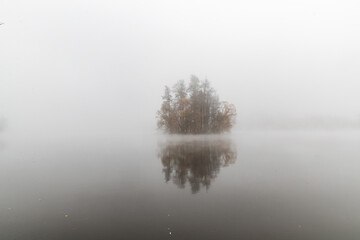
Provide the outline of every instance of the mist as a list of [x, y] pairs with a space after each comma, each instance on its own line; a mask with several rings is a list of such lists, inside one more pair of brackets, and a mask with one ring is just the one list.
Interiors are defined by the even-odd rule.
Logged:
[[[221, 98], [237, 106], [238, 118], [236, 129], [256, 128], [260, 125], [275, 125], [281, 128], [287, 121], [297, 127], [296, 121], [310, 121], [317, 117], [325, 121], [335, 118], [354, 124], [360, 122], [359, 68], [359, 30], [360, 18], [357, 13], [358, 3], [354, 1], [338, 2], [308, 1], [294, 2], [278, 1], [270, 3], [263, 1], [248, 2], [226, 1], [221, 3], [216, 1], [184, 1], [180, 2], [152, 1], [3, 1], [0, 9], [2, 25], [0, 31], [1, 54], [0, 89], [0, 114], [8, 120], [8, 130], [48, 135], [65, 134], [92, 134], [154, 131], [156, 127], [155, 113], [159, 109], [164, 86], [173, 84], [180, 79], [188, 80], [191, 74], [208, 79]], [[259, 120], [267, 123], [257, 124]]]
[[[358, 239], [360, 188], [359, 168], [360, 118], [360, 30], [360, 3], [356, 1], [326, 1], [318, 0], [286, 1], [185, 0], [181, 1], [155, 0], [80, 0], [44, 1], [5, 0], [0, 3], [0, 116], [0, 239], [168, 239], [173, 237], [177, 239]], [[207, 79], [217, 94], [211, 97], [213, 109], [219, 110], [217, 97], [232, 104], [231, 113], [236, 113], [236, 123], [229, 133], [209, 135], [211, 129], [226, 130], [232, 128], [211, 128], [203, 122], [203, 106], [211, 106], [202, 98], [196, 113], [191, 106], [187, 116], [198, 116], [199, 122], [187, 119], [184, 132], [178, 121], [170, 135], [157, 128], [157, 111], [161, 109], [165, 86], [173, 87], [179, 80], [189, 81], [191, 75], [197, 75], [201, 81]], [[210, 118], [219, 125], [225, 121], [219, 121], [220, 110]], [[183, 114], [184, 108], [179, 107], [172, 116]], [[178, 107], [179, 100], [167, 109]]]

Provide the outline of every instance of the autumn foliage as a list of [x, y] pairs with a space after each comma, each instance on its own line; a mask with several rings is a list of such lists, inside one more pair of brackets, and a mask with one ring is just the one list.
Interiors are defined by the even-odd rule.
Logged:
[[183, 80], [179, 80], [171, 90], [168, 86], [165, 86], [165, 91], [162, 98], [163, 100], [161, 108], [157, 113], [158, 123], [158, 127], [165, 130], [166, 132], [176, 134], [197, 134], [220, 133], [230, 131], [234, 123], [236, 115], [236, 111], [235, 106], [224, 101], [220, 101], [215, 91], [210, 85], [208, 80], [201, 81], [195, 76], [191, 76], [190, 82], [187, 87]]

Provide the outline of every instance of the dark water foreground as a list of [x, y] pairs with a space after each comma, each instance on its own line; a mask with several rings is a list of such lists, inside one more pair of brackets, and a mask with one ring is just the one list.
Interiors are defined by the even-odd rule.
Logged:
[[272, 239], [360, 239], [360, 132], [252, 132], [230, 137], [210, 139], [200, 137], [193, 139], [174, 138], [166, 139], [153, 135], [119, 139], [113, 137], [92, 139], [33, 140], [21, 141], [2, 139], [0, 146], [0, 239], [50, 240], [55, 239]]

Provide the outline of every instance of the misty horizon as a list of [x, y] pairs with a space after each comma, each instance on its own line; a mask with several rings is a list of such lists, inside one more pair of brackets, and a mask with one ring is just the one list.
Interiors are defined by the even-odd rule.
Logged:
[[360, 35], [357, 29], [360, 19], [355, 9], [335, 2], [324, 4], [320, 1], [304, 1], [296, 3], [256, 3], [230, 1], [221, 5], [214, 1], [201, 1], [177, 3], [172, 4], [160, 1], [123, 1], [119, 3], [111, 1], [95, 2], [70, 1], [52, 2], [37, 0], [29, 2], [15, 1], [4, 3], [0, 11], [1, 21], [7, 23], [0, 26], [0, 41], [2, 46], [0, 80], [0, 115], [7, 119], [8, 129], [39, 132], [46, 131], [91, 131], [96, 132], [137, 130], [153, 131], [156, 126], [155, 114], [160, 105], [164, 86], [173, 84], [180, 79], [188, 80], [192, 73], [201, 79], [208, 78], [219, 95], [236, 106], [238, 115], [236, 128], [243, 129], [252, 121], [259, 118], [275, 120], [325, 118], [332, 116], [356, 122], [360, 115], [359, 74], [357, 65]]
[[53, 0], [4, 0], [0, 4], [0, 240], [34, 240], [167, 239], [206, 240], [232, 239], [277, 240], [302, 239], [350, 240], [359, 238], [360, 164], [360, 67], [360, 2], [352, 0], [336, 1], [315, 0], [287, 1], [186, 0], [180, 1], [156, 0]]

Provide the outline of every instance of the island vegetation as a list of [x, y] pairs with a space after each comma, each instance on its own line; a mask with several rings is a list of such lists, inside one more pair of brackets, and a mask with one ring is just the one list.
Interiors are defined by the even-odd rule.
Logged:
[[157, 122], [159, 129], [164, 129], [167, 133], [176, 134], [216, 134], [230, 131], [235, 121], [236, 113], [236, 109], [234, 105], [224, 101], [220, 101], [216, 91], [210, 86], [210, 82], [206, 79], [201, 82], [197, 76], [191, 76], [189, 84], [187, 86], [184, 80], [179, 80], [171, 90], [168, 86], [165, 86], [165, 91], [162, 97], [163, 101], [160, 109], [157, 113], [158, 122]]

